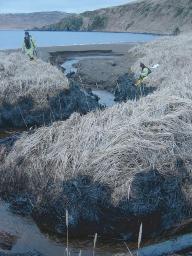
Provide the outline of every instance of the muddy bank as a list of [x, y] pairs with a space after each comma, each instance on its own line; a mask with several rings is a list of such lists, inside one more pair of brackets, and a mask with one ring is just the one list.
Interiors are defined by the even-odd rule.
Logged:
[[[79, 58], [79, 62], [74, 62], [74, 67], [77, 71], [73, 78], [84, 88], [98, 89], [102, 89], [107, 90], [113, 92], [115, 85], [116, 87], [118, 77], [123, 74], [127, 72], [130, 67], [132, 66], [135, 61], [134, 55], [128, 53], [128, 50], [133, 47], [134, 44], [119, 44], [115, 45], [111, 45], [83, 46], [78, 46], [58, 48], [58, 52], [56, 47], [53, 52], [49, 48], [49, 59], [53, 65], [61, 66], [64, 62], [72, 60], [72, 61]], [[42, 55], [45, 56], [45, 48], [42, 52]]]
[[71, 83], [69, 89], [62, 91], [53, 97], [49, 97], [47, 94], [47, 106], [41, 109], [36, 110], [34, 104], [35, 104], [32, 97], [20, 97], [18, 101], [13, 105], [4, 103], [0, 108], [0, 125], [1, 129], [14, 128], [29, 128], [32, 126], [48, 125], [55, 121], [61, 120], [65, 120], [70, 117], [71, 113], [77, 112], [81, 114], [85, 114], [90, 111], [96, 110], [99, 106], [98, 99], [90, 92], [84, 93], [86, 92], [82, 91], [78, 85], [74, 83]]
[[[35, 256], [39, 255], [50, 256], [56, 255], [57, 256], [61, 256], [66, 255], [66, 237], [59, 238], [49, 234], [42, 232], [35, 223], [31, 217], [25, 217], [19, 214], [10, 207], [10, 205], [0, 200], [0, 250], [4, 250], [4, 253], [0, 254], [1, 255], [10, 255]], [[94, 235], [90, 234], [90, 236], [83, 239], [74, 240], [69, 236], [69, 246], [70, 256], [79, 255], [80, 249], [82, 254], [83, 255], [88, 256], [93, 254], [93, 243]], [[97, 246], [96, 251], [96, 255], [101, 256], [109, 256], [113, 255], [118, 252], [126, 252], [125, 248], [122, 246], [122, 242], [117, 241], [105, 240], [98, 235]]]
[[76, 81], [81, 82], [83, 87], [88, 88], [94, 88], [107, 90], [113, 92], [114, 88], [117, 84], [117, 80], [119, 76], [120, 75], [126, 73], [133, 62], [130, 59], [122, 55], [121, 57], [119, 56], [112, 56], [112, 55], [108, 57], [110, 58], [96, 58], [80, 60], [78, 64], [76, 65], [77, 69], [77, 73], [74, 77]]
[[[111, 46], [110, 50], [99, 49], [99, 45], [97, 50], [92, 49], [85, 51], [77, 51], [55, 52], [50, 53], [50, 60], [52, 64], [61, 67], [65, 75], [70, 79], [80, 84], [82, 89], [89, 89], [93, 91], [100, 99], [100, 104], [108, 106], [106, 107], [112, 106], [117, 102], [121, 102], [129, 100], [137, 100], [141, 97], [146, 96], [151, 93], [155, 90], [155, 88], [144, 85], [140, 87], [135, 86], [136, 75], [130, 72], [128, 74], [127, 72], [136, 60], [136, 57], [126, 51], [125, 50], [125, 45], [123, 49], [120, 47], [118, 51]], [[131, 48], [133, 46], [128, 44], [126, 50]]]
[[[101, 146], [109, 139], [110, 129], [120, 131], [121, 124], [118, 120], [119, 129], [117, 126], [105, 129], [102, 124], [108, 125], [114, 118], [112, 113], [106, 116], [102, 113], [92, 113], [85, 117], [74, 116], [66, 122], [56, 123], [52, 126], [39, 129], [33, 134], [24, 134], [21, 139], [16, 142], [1, 168], [1, 195], [12, 203], [12, 210], [20, 214], [32, 216], [41, 228], [45, 231], [50, 232], [62, 237], [66, 236], [66, 208], [69, 213], [69, 231], [70, 237], [86, 237], [97, 232], [103, 237], [110, 237], [130, 241], [137, 241], [139, 227], [143, 222], [143, 238], [147, 239], [158, 236], [170, 229], [175, 225], [186, 218], [190, 218], [190, 200], [187, 200], [183, 188], [187, 189], [191, 182], [191, 174], [182, 159], [173, 158], [166, 155], [161, 159], [168, 158], [174, 171], [174, 176], [168, 166], [166, 170], [159, 170], [162, 165], [158, 165], [159, 169], [148, 168], [136, 169], [136, 173], [131, 174], [131, 180], [129, 184], [130, 172], [126, 169], [123, 175], [129, 175], [129, 179], [122, 179], [113, 169], [109, 157], [113, 157], [121, 170], [126, 165], [133, 165], [134, 159], [126, 160], [134, 150], [139, 150], [134, 147], [125, 155], [118, 151], [115, 155]], [[98, 132], [106, 139], [99, 138], [94, 132], [96, 127], [101, 127]], [[119, 188], [113, 186], [117, 177], [122, 184]], [[123, 136], [125, 141], [128, 126], [124, 126], [125, 132]], [[127, 110], [121, 120], [127, 123], [126, 118]], [[118, 140], [115, 142], [118, 149], [122, 142]], [[144, 123], [141, 130], [147, 129], [148, 125]], [[103, 121], [97, 122], [96, 116], [100, 117]], [[146, 158], [148, 147], [142, 157]], [[115, 175], [111, 176], [109, 170], [113, 171]], [[104, 173], [98, 173], [101, 167]], [[114, 200], [114, 192], [118, 199]], [[105, 153], [110, 154], [106, 159]], [[81, 134], [87, 131], [86, 136]], [[100, 158], [101, 151], [104, 157]], [[116, 115], [117, 120], [121, 115]], [[153, 130], [153, 125], [148, 127]], [[112, 185], [107, 183], [112, 180]], [[127, 186], [123, 191], [122, 186]], [[107, 179], [109, 174], [111, 180]], [[33, 146], [29, 142], [33, 141]], [[173, 136], [169, 137], [172, 141]], [[139, 141], [141, 134], [139, 133]]]
[[[112, 91], [115, 85], [115, 80], [118, 75], [118, 73], [119, 69], [115, 69], [116, 63], [116, 61], [120, 59], [120, 57], [112, 54], [111, 52], [111, 55], [105, 55], [101, 53], [98, 53], [98, 55], [82, 56], [77, 56], [73, 58], [67, 59], [61, 66], [63, 69], [68, 78], [73, 78], [73, 80], [81, 84], [81, 87], [87, 89], [96, 89]], [[111, 71], [111, 75], [109, 79], [109, 74]], [[116, 77], [115, 75], [116, 72]]]
[[[38, 194], [26, 192], [17, 194], [11, 194], [7, 198], [11, 204], [12, 211], [23, 216], [32, 216], [41, 229], [50, 233], [54, 233], [62, 237], [66, 235], [66, 225], [65, 220], [66, 208], [69, 212], [69, 233], [71, 238], [86, 237], [91, 234], [98, 233], [104, 238], [112, 237], [118, 239], [130, 241], [136, 241], [138, 236], [138, 231], [141, 223], [143, 223], [143, 238], [148, 239], [160, 235], [162, 231], [168, 230], [174, 223], [180, 220], [181, 216], [181, 209], [187, 206], [181, 193], [180, 184], [173, 184], [178, 191], [177, 196], [177, 206], [180, 205], [179, 209], [173, 208], [179, 216], [173, 216], [171, 212], [169, 214], [170, 205], [164, 201], [164, 211], [159, 200], [154, 204], [157, 196], [163, 198], [163, 200], [174, 200], [175, 194], [171, 194], [173, 183], [170, 188], [166, 187], [168, 183], [163, 181], [163, 177], [155, 170], [149, 170], [142, 174], [134, 177], [132, 191], [144, 191], [150, 194], [151, 202], [146, 203], [138, 209], [135, 209], [136, 205], [140, 203], [144, 199], [144, 195], [130, 200], [124, 199], [119, 202], [117, 206], [113, 205], [111, 197], [111, 189], [106, 185], [95, 182], [88, 176], [82, 176], [69, 180], [62, 184], [58, 183], [54, 184], [50, 181], [42, 195], [44, 200], [40, 203], [38, 201]], [[9, 194], [3, 192], [4, 196]], [[170, 183], [174, 181], [170, 178]], [[166, 198], [165, 194], [170, 194]]]
[[115, 96], [114, 100], [117, 102], [125, 102], [128, 100], [138, 100], [141, 98], [153, 93], [157, 88], [158, 87], [153, 87], [145, 84], [145, 82], [143, 82], [140, 86], [136, 86], [135, 84], [136, 80], [135, 78], [135, 74], [131, 72], [129, 72], [119, 77], [117, 81], [117, 85], [115, 88], [114, 96]]

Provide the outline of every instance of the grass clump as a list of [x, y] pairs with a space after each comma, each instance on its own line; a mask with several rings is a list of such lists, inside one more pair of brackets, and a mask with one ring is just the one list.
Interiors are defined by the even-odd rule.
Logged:
[[51, 97], [55, 95], [61, 91], [69, 88], [68, 80], [64, 77], [63, 73], [53, 66], [38, 59], [30, 61], [28, 57], [22, 54], [18, 53], [14, 53], [8, 54], [4, 53], [0, 53], [0, 105], [6, 102], [8, 104], [13, 104], [17, 102], [21, 98], [32, 98], [36, 106], [36, 108], [44, 106], [47, 104], [47, 96]]

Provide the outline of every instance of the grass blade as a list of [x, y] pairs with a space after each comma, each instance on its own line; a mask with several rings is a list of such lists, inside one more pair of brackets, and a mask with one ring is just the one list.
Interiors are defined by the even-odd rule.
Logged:
[[95, 233], [94, 241], [93, 252], [93, 256], [95, 255], [95, 252], [97, 240], [98, 235], [99, 234]]
[[67, 256], [69, 256], [69, 231], [68, 233], [69, 229], [68, 231], [69, 224], [69, 220], [68, 222], [69, 218], [68, 210], [66, 208], [66, 220], [67, 234], [67, 246], [66, 250], [67, 252]]
[[141, 243], [142, 237], [143, 228], [143, 224], [141, 223], [139, 232], [138, 241], [138, 249], [137, 256], [139, 256], [139, 251]]
[[125, 241], [124, 243], [128, 251], [130, 256], [134, 256], [126, 243]]

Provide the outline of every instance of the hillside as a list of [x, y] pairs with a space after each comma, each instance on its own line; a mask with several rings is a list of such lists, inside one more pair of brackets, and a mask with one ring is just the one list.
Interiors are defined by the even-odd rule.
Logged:
[[65, 18], [58, 23], [43, 27], [43, 30], [64, 30], [97, 31], [131, 32], [162, 33], [169, 34], [173, 33], [178, 26], [182, 31], [190, 31], [192, 23], [192, 0], [185, 0], [181, 1], [177, 0], [143, 0], [130, 3], [125, 5], [93, 11], [85, 12], [79, 15], [71, 15], [69, 20]]
[[36, 27], [40, 27], [48, 24], [55, 23], [59, 21], [69, 14], [62, 12], [37, 12], [35, 13], [29, 13], [9, 14], [0, 14], [0, 29], [30, 29]]

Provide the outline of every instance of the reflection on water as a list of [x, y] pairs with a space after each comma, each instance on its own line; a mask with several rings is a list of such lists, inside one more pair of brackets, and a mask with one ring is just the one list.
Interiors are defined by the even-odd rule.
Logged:
[[[17, 237], [17, 242], [13, 245], [12, 252], [26, 252], [31, 250], [35, 250], [40, 252], [46, 256], [61, 256], [65, 255], [65, 243], [60, 242], [56, 240], [52, 240], [47, 236], [41, 233], [39, 229], [32, 219], [30, 218], [21, 217], [10, 212], [8, 208], [8, 204], [1, 201], [0, 204], [0, 232], [7, 232]], [[82, 252], [82, 256], [92, 255], [93, 240], [90, 236], [90, 240], [84, 241], [73, 241], [70, 245], [70, 250], [71, 256], [79, 255], [80, 249]], [[98, 243], [96, 253], [97, 251], [96, 255], [102, 256], [106, 256], [111, 255], [116, 252], [125, 252], [124, 249], [123, 243], [117, 244], [114, 245], [114, 241], [110, 241], [112, 242], [107, 244], [101, 244], [99, 240]]]
[[[66, 255], [66, 245], [65, 241], [58, 240], [52, 237], [52, 239], [47, 235], [41, 233], [41, 232], [37, 226], [31, 218], [22, 217], [14, 214], [9, 211], [9, 205], [1, 200], [0, 202], [0, 234], [9, 234], [13, 237], [16, 237], [16, 243], [14, 239], [13, 246], [11, 252], [16, 253], [24, 253], [28, 251], [37, 251], [41, 253], [46, 256], [62, 256]], [[142, 256], [159, 256], [164, 255], [165, 252], [168, 253], [174, 252], [178, 250], [188, 248], [192, 239], [192, 234], [188, 234], [179, 237], [179, 238], [156, 244], [149, 246], [155, 241], [146, 241], [141, 244], [148, 246], [141, 249], [139, 255]], [[123, 242], [119, 242], [112, 240], [105, 242], [103, 242], [100, 236], [97, 243], [97, 247], [95, 255], [102, 256], [122, 255], [128, 253]], [[69, 245], [70, 256], [78, 256], [81, 250], [82, 256], [88, 256], [93, 255], [93, 235], [88, 239], [83, 241], [79, 240], [73, 240]], [[133, 251], [137, 246], [136, 244], [128, 244], [129, 248]]]
[[114, 98], [115, 100], [115, 96], [111, 93], [105, 90], [92, 90], [93, 94], [95, 94], [100, 98], [99, 102], [101, 105], [105, 105], [106, 107], [110, 107], [114, 105], [115, 103]]

